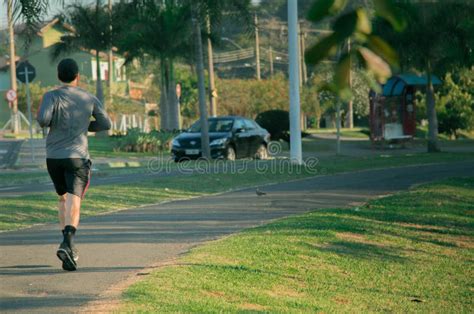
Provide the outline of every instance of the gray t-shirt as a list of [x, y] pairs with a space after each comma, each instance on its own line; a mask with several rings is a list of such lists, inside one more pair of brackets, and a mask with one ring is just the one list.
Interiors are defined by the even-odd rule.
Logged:
[[[47, 158], [57, 159], [68, 158], [89, 158], [87, 132], [96, 132], [110, 129], [111, 125], [110, 121], [100, 101], [94, 96], [80, 88], [71, 86], [64, 86], [48, 92], [44, 94], [40, 108], [37, 114], [37, 120], [41, 126], [50, 128], [46, 143]], [[91, 121], [91, 117], [95, 117], [95, 121]]]

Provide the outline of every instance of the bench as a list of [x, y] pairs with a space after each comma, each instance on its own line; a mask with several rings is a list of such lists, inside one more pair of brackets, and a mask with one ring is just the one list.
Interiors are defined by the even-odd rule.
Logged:
[[405, 147], [405, 143], [413, 138], [412, 137], [411, 135], [405, 135], [403, 132], [403, 128], [401, 124], [399, 123], [387, 123], [384, 127], [384, 139], [386, 142], [393, 143], [400, 143], [402, 147]]

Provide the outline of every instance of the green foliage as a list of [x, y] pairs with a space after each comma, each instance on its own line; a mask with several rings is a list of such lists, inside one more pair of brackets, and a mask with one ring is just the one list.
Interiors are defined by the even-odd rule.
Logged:
[[[396, 68], [398, 64], [398, 57], [394, 50], [381, 38], [372, 34], [372, 25], [367, 8], [360, 6], [346, 10], [347, 0], [316, 0], [309, 12], [308, 19], [316, 23], [330, 17], [335, 17], [332, 26], [332, 33], [322, 38], [306, 52], [305, 58], [308, 63], [318, 64], [326, 58], [335, 57], [339, 51], [340, 56], [335, 66], [333, 80], [324, 87], [334, 93], [345, 101], [351, 100], [352, 94], [349, 84], [349, 78], [352, 60], [358, 60], [370, 76], [383, 83], [391, 74], [390, 65]], [[392, 0], [375, 0], [375, 13], [391, 23], [395, 29], [401, 30], [405, 24], [403, 19], [393, 5]], [[345, 53], [341, 53], [341, 48], [350, 41], [350, 48]]]
[[448, 135], [458, 138], [460, 129], [461, 130], [471, 131], [474, 127], [474, 73], [466, 69], [455, 76], [450, 73], [447, 74], [445, 78], [443, 87], [436, 95], [437, 102], [442, 109], [439, 112], [439, 131]]
[[[439, 90], [435, 94], [436, 111], [438, 111], [439, 131], [451, 137], [458, 138], [460, 131], [468, 131], [473, 130], [474, 126], [474, 75], [472, 71], [467, 68], [457, 70], [452, 73], [447, 73]], [[427, 113], [426, 94], [419, 91], [416, 95], [417, 120], [427, 119]]]
[[113, 35], [110, 28], [110, 21], [108, 9], [102, 6], [84, 6], [75, 4], [68, 7], [68, 11], [60, 17], [62, 22], [72, 26], [74, 31], [63, 35], [60, 42], [56, 43], [51, 51], [51, 57], [54, 61], [62, 55], [83, 49], [92, 50], [105, 51], [110, 49], [112, 45]]
[[[334, 113], [337, 99], [333, 93], [324, 89], [325, 84], [329, 81], [333, 80], [334, 73], [331, 67], [321, 64], [316, 67], [315, 73], [310, 80], [309, 85], [313, 91], [313, 89], [317, 91], [318, 98], [320, 105], [318, 110], [320, 114], [314, 116], [319, 117], [324, 114], [330, 114]], [[352, 97], [354, 114], [360, 118], [368, 116], [369, 110], [369, 102], [368, 95], [370, 87], [365, 76], [364, 70], [357, 67], [352, 66], [351, 76], [352, 74]], [[303, 90], [303, 95], [306, 93], [304, 88]], [[304, 101], [303, 103], [303, 109], [304, 107]]]
[[121, 25], [117, 28], [117, 39], [116, 44], [120, 51], [126, 54], [129, 60], [136, 58], [140, 58], [144, 55], [147, 54], [154, 58], [169, 58], [173, 59], [185, 56], [188, 52], [190, 47], [188, 43], [192, 34], [190, 20], [190, 9], [189, 5], [180, 1], [159, 1], [146, 0], [142, 1], [121, 2], [115, 5], [116, 14], [115, 18], [121, 21]]
[[183, 125], [189, 125], [196, 120], [199, 114], [198, 107], [198, 94], [197, 77], [190, 70], [183, 67], [177, 67], [175, 73], [176, 82], [181, 84], [181, 92], [180, 105], [183, 122]]
[[[14, 22], [19, 20], [24, 23], [25, 27], [24, 34], [26, 35], [25, 48], [28, 48], [32, 38], [36, 34], [40, 27], [44, 17], [50, 9], [50, 5], [55, 2], [58, 3], [63, 3], [64, 0], [58, 0], [54, 1], [48, 0], [12, 0], [12, 8]], [[5, 0], [4, 3], [8, 3]]]
[[408, 23], [406, 28], [401, 32], [395, 32], [388, 26], [386, 21], [380, 19], [375, 21], [375, 32], [388, 40], [396, 50], [400, 58], [400, 64], [403, 71], [408, 71], [412, 69], [427, 72], [429, 63], [433, 72], [442, 75], [458, 66], [471, 66], [474, 62], [474, 57], [471, 50], [474, 44], [474, 24], [467, 12], [472, 12], [474, 8], [474, 3], [470, 1], [444, 0], [446, 1], [421, 1], [401, 2], [397, 3], [396, 8], [404, 16]]
[[254, 80], [228, 79], [224, 80], [217, 79], [216, 84], [218, 95], [218, 114], [221, 115], [225, 114], [238, 115], [254, 118], [258, 113], [273, 109], [288, 109], [288, 81], [282, 76], [274, 76], [272, 79], [258, 81]]
[[[43, 96], [45, 92], [47, 92], [49, 88], [41, 87], [40, 82], [29, 83], [30, 92], [30, 96], [32, 112], [33, 116], [36, 116], [36, 113], [40, 105]], [[26, 88], [26, 84], [19, 84], [18, 89], [18, 109], [27, 115], [27, 105]]]
[[132, 128], [127, 130], [127, 134], [119, 137], [115, 144], [114, 151], [135, 152], [151, 152], [155, 153], [169, 150], [172, 138], [176, 136], [178, 132], [167, 131], [163, 130], [153, 130], [148, 133], [143, 133], [140, 129], [136, 128]]
[[271, 139], [277, 141], [281, 139], [289, 142], [289, 115], [288, 111], [280, 110], [270, 110], [258, 114], [255, 120], [258, 124], [269, 132], [271, 136]]

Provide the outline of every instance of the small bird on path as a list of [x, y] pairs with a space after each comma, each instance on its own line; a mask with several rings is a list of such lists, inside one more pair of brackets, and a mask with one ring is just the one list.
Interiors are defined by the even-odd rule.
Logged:
[[266, 195], [266, 193], [262, 191], [258, 188], [256, 190], [256, 194], [257, 196], [261, 196]]

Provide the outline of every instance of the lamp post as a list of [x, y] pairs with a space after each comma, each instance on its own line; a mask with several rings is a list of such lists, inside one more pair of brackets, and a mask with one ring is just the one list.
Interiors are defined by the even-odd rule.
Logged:
[[299, 83], [300, 78], [299, 71], [299, 59], [298, 27], [297, 4], [297, 0], [288, 0], [288, 35], [289, 57], [289, 69], [290, 91], [290, 154], [292, 163], [302, 164], [301, 126], [300, 123], [300, 106]]

